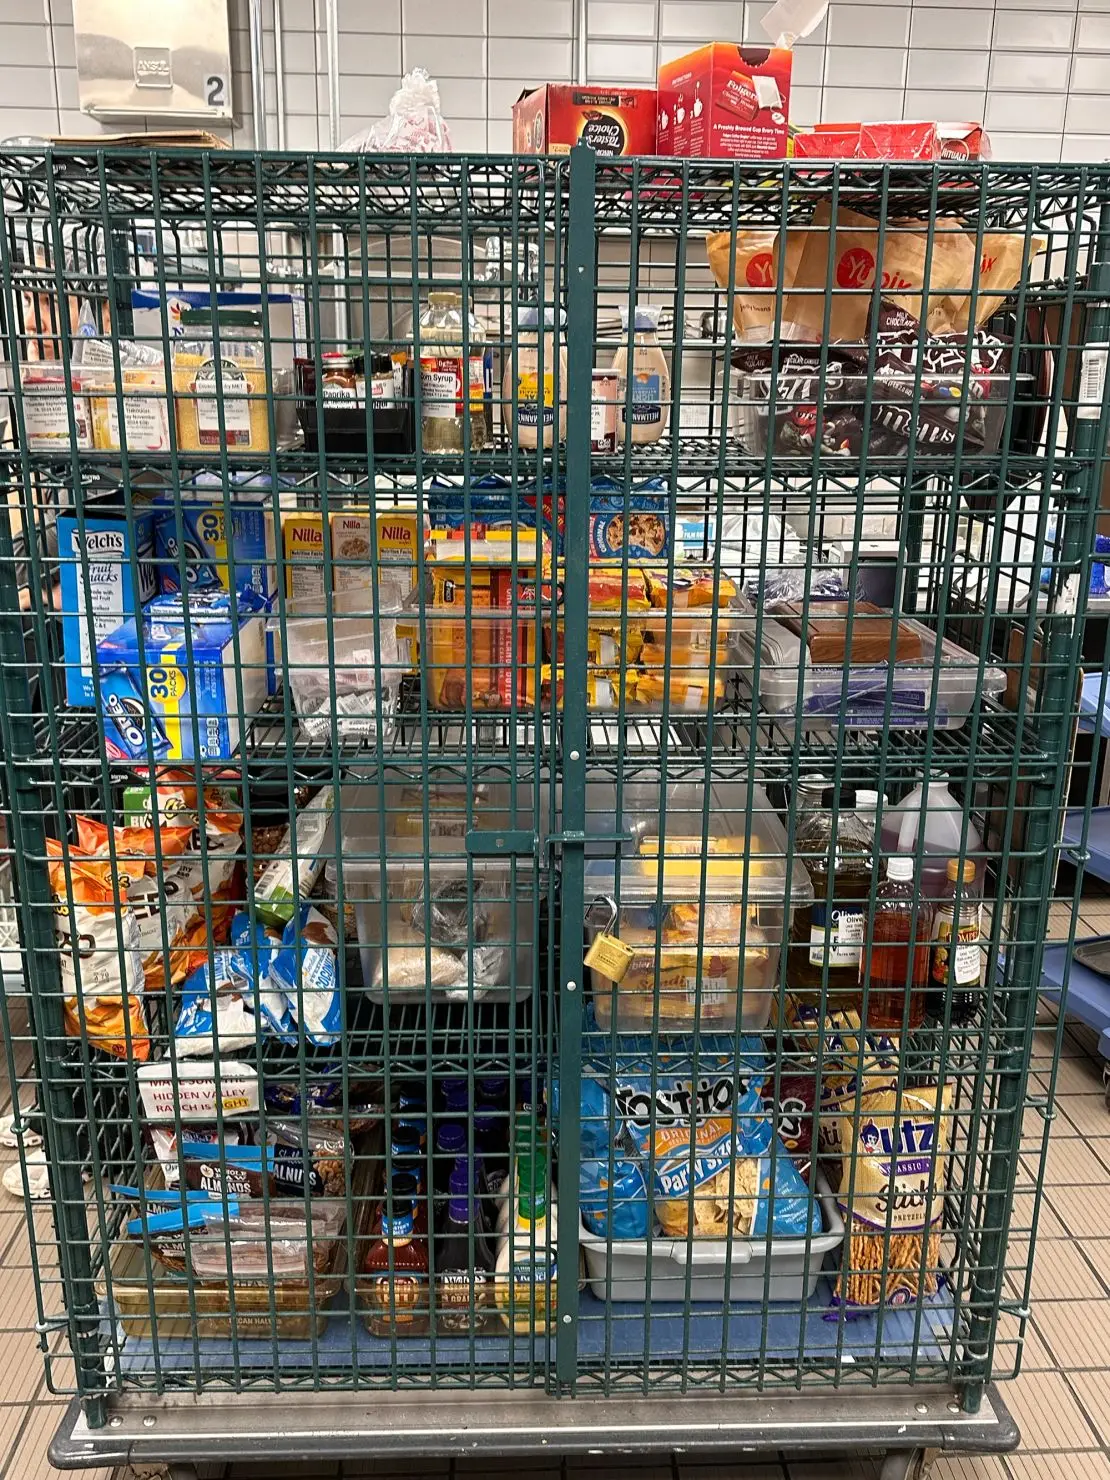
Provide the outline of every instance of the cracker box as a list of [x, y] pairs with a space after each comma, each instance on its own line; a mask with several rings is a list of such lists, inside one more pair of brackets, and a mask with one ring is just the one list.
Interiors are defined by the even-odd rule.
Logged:
[[[442, 541], [434, 549], [429, 561], [433, 597], [426, 615], [428, 654], [428, 694], [432, 708], [465, 710], [468, 696], [473, 709], [509, 708], [514, 685], [518, 685], [518, 702], [527, 702], [527, 672], [535, 660], [535, 625], [534, 602], [535, 542], [521, 537], [517, 540], [517, 566], [514, 574], [511, 542], [470, 541], [468, 574], [465, 542]], [[514, 626], [516, 630], [516, 678], [513, 669]]]
[[658, 125], [662, 148], [675, 155], [706, 158], [763, 159], [786, 157], [792, 53], [786, 48], [715, 42], [660, 66], [658, 77]]
[[157, 578], [154, 563], [156, 514], [150, 506], [136, 507], [130, 528], [124, 513], [100, 516], [85, 515], [83, 534], [76, 516], [60, 515], [57, 522], [59, 548], [63, 653], [66, 670], [66, 700], [73, 707], [95, 707], [91, 654], [99, 640], [131, 617], [136, 609], [136, 590], [140, 606], [155, 595]]
[[534, 89], [524, 89], [513, 108], [513, 146], [515, 154], [566, 154], [580, 141], [592, 147], [602, 157], [625, 157], [635, 155], [653, 155], [656, 151], [656, 90], [648, 87], [592, 88], [550, 83]]
[[108, 758], [146, 766], [151, 762], [230, 759], [237, 751], [245, 724], [262, 708], [267, 692], [266, 616], [240, 607], [237, 645], [226, 598], [216, 593], [176, 597], [177, 602], [189, 601], [189, 643], [180, 610], [175, 613], [166, 606], [174, 597], [155, 597], [143, 610], [141, 619], [132, 618], [99, 641], [96, 651], [101, 670], [101, 713]]

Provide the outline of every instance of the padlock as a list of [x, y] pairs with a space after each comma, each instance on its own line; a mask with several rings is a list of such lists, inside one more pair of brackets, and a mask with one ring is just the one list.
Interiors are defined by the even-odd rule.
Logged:
[[602, 897], [594, 901], [586, 912], [586, 921], [598, 905], [608, 906], [609, 916], [605, 928], [595, 936], [584, 955], [584, 964], [614, 983], [619, 983], [626, 974], [635, 954], [633, 950], [612, 933], [618, 917], [618, 910], [614, 900]]

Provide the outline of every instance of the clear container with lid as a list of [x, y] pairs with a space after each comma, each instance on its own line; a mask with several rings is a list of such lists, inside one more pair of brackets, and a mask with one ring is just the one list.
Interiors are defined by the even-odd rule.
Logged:
[[472, 836], [532, 827], [531, 811], [521, 796], [515, 807], [507, 786], [430, 781], [351, 788], [343, 800], [343, 874], [346, 896], [354, 904], [364, 981], [371, 997], [378, 1001], [445, 1000], [510, 999], [531, 992], [533, 972], [534, 869], [497, 854], [493, 839], [487, 851], [476, 851]]
[[762, 787], [736, 784], [711, 788], [707, 836], [704, 825], [704, 787], [682, 783], [666, 788], [663, 838], [660, 834], [659, 788], [652, 813], [650, 787], [626, 801], [620, 827], [628, 836], [621, 859], [591, 857], [586, 864], [586, 892], [591, 904], [585, 926], [590, 944], [603, 932], [614, 934], [634, 953], [627, 970], [618, 984], [591, 968], [593, 1000], [599, 1028], [629, 1032], [687, 1033], [696, 1027], [708, 1031], [759, 1031], [768, 1023], [779, 974], [780, 955], [795, 912], [812, 902], [813, 890], [804, 866], [786, 858], [786, 835]]
[[464, 304], [462, 293], [454, 291], [432, 291], [419, 319], [419, 362], [422, 444], [424, 452], [462, 452], [468, 441], [471, 448], [485, 447], [491, 439], [486, 393], [485, 330], [475, 315]]
[[[669, 413], [670, 391], [670, 369], [658, 338], [660, 310], [657, 305], [638, 305], [634, 312], [632, 362], [630, 374], [628, 344], [623, 342], [614, 356], [613, 368], [619, 376], [618, 438], [623, 442], [630, 439], [635, 444], [648, 443], [659, 439], [666, 430]], [[622, 330], [627, 338], [628, 324], [627, 307], [621, 306]]]
[[263, 335], [263, 321], [260, 309], [201, 308], [186, 309], [181, 316], [183, 336], [174, 343], [173, 379], [179, 450], [183, 452], [216, 450], [266, 452], [270, 449], [269, 392]]
[[541, 356], [540, 310], [533, 306], [522, 309], [519, 314], [515, 363], [516, 368], [514, 393], [514, 358], [511, 350], [506, 350], [502, 390], [502, 421], [512, 428], [518, 445], [527, 449], [535, 449], [540, 442], [540, 429], [542, 425], [542, 446], [549, 449], [556, 440], [565, 441], [566, 427], [567, 354], [563, 332], [563, 315], [550, 306], [543, 310], [542, 371]]

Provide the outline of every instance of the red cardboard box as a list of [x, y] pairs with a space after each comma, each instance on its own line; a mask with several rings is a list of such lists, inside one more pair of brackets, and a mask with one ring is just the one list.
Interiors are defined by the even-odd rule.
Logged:
[[981, 124], [976, 122], [961, 123], [937, 123], [937, 129], [942, 159], [955, 161], [972, 160], [991, 160], [993, 155], [989, 137]]
[[658, 146], [660, 154], [708, 158], [765, 159], [786, 157], [792, 51], [788, 49], [715, 42], [659, 67]]
[[843, 124], [816, 124], [811, 131], [794, 135], [793, 145], [795, 158], [880, 160], [894, 162], [931, 162], [942, 157], [937, 123], [932, 122], [893, 121]]
[[617, 157], [656, 153], [656, 90], [652, 88], [590, 88], [559, 84], [546, 84], [535, 89], [524, 89], [513, 108], [513, 145], [515, 154], [567, 154], [579, 140], [592, 146], [600, 156]]

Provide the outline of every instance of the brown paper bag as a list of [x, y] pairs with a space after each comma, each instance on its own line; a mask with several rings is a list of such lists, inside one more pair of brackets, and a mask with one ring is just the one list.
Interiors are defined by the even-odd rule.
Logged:
[[[976, 303], [975, 329], [979, 327], [1000, 308], [1019, 283], [1034, 257], [1044, 250], [1047, 244], [1045, 239], [1037, 237], [1030, 238], [1026, 255], [1026, 238], [1023, 232], [1015, 233], [993, 231], [984, 233], [979, 274], [979, 293]], [[975, 233], [968, 233], [969, 262], [965, 275], [949, 287], [958, 290], [957, 296], [944, 299], [943, 309], [949, 328], [955, 332], [968, 332], [971, 303], [972, 265], [974, 261]]]
[[[734, 284], [733, 318], [739, 340], [749, 343], [771, 342], [773, 335], [776, 297], [773, 255], [777, 232], [740, 230], [734, 240], [728, 231], [709, 235], [706, 244], [710, 268], [719, 287], [727, 289]], [[744, 292], [744, 288], [759, 290], [751, 293]]]
[[[827, 289], [830, 284], [839, 290], [832, 295], [828, 336], [831, 341], [860, 340], [865, 337], [868, 308], [875, 276], [878, 238], [876, 221], [844, 208], [839, 210], [834, 228], [830, 202], [821, 200], [816, 207], [810, 227], [790, 229], [777, 241], [773, 271], [779, 272], [781, 255], [784, 287], [783, 337], [819, 343], [823, 336]], [[830, 264], [830, 228], [834, 237]]]

